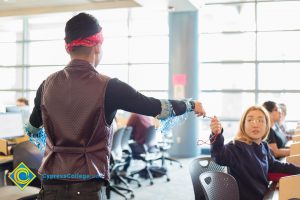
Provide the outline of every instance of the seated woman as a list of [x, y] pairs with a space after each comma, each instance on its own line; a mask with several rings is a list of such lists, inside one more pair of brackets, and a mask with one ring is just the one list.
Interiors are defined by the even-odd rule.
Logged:
[[263, 103], [263, 107], [268, 111], [270, 116], [271, 124], [270, 132], [268, 136], [267, 141], [272, 152], [276, 158], [280, 158], [285, 157], [290, 155], [290, 149], [286, 148], [285, 147], [285, 146], [288, 141], [287, 137], [286, 136], [277, 125], [279, 122], [281, 118], [281, 112], [279, 107], [275, 102], [271, 101], [267, 101]]
[[241, 119], [239, 129], [233, 141], [225, 145], [224, 144], [223, 130], [218, 118], [214, 117], [211, 121], [210, 125], [212, 133], [210, 137], [211, 143], [211, 155], [217, 164], [225, 166], [228, 166], [230, 174], [235, 178], [238, 184], [239, 188], [240, 199], [245, 200], [254, 200], [263, 199], [264, 195], [268, 189], [269, 182], [268, 177], [268, 173], [272, 172], [275, 173], [282, 173], [287, 175], [300, 173], [300, 167], [287, 163], [282, 163], [274, 158], [266, 142], [262, 141], [268, 136], [271, 124], [268, 112], [261, 106], [252, 106], [246, 110]]

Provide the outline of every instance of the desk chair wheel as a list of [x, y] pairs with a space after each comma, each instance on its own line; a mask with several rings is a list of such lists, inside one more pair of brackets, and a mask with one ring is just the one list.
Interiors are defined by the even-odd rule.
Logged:
[[152, 181], [150, 181], [150, 185], [153, 185], [155, 183]]
[[170, 178], [167, 178], [167, 182], [170, 182]]
[[181, 162], [178, 161], [171, 158], [165, 158], [166, 160], [170, 160], [170, 165], [173, 165], [173, 161], [174, 162], [178, 163], [180, 168], [183, 168], [183, 164], [182, 166]]
[[141, 185], [142, 184], [138, 183], [138, 187], [141, 187]]

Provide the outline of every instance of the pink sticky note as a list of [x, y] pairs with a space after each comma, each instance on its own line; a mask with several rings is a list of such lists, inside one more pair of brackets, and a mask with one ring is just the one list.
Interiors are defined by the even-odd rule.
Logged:
[[173, 80], [172, 78], [173, 82], [173, 85], [186, 85], [186, 79], [187, 81], [186, 74], [175, 74], [177, 75], [173, 75]]

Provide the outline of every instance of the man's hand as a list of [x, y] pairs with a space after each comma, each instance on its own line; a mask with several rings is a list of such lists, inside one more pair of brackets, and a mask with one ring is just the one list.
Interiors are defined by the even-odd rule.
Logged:
[[206, 113], [203, 107], [201, 102], [197, 101], [193, 102], [195, 103], [195, 107], [194, 110], [195, 114], [199, 117], [200, 116], [205, 116]]

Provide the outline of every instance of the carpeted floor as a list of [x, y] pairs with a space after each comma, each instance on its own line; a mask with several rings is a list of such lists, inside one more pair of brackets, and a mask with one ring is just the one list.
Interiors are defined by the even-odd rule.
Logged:
[[[151, 199], [160, 200], [194, 200], [193, 188], [190, 176], [188, 167], [193, 158], [179, 160], [183, 163], [183, 168], [180, 168], [178, 164], [174, 162], [171, 166], [167, 160], [166, 165], [168, 169], [170, 179], [170, 183], [166, 181], [166, 176], [159, 178], [154, 178], [154, 184], [150, 186], [150, 181], [145, 179], [139, 178], [143, 187], [138, 188], [134, 183], [131, 184], [133, 191], [134, 189], [135, 200], [153, 200]], [[120, 196], [113, 192], [112, 192], [111, 196], [111, 200], [124, 200], [124, 198]], [[130, 194], [126, 194], [127, 198], [130, 199]]]

